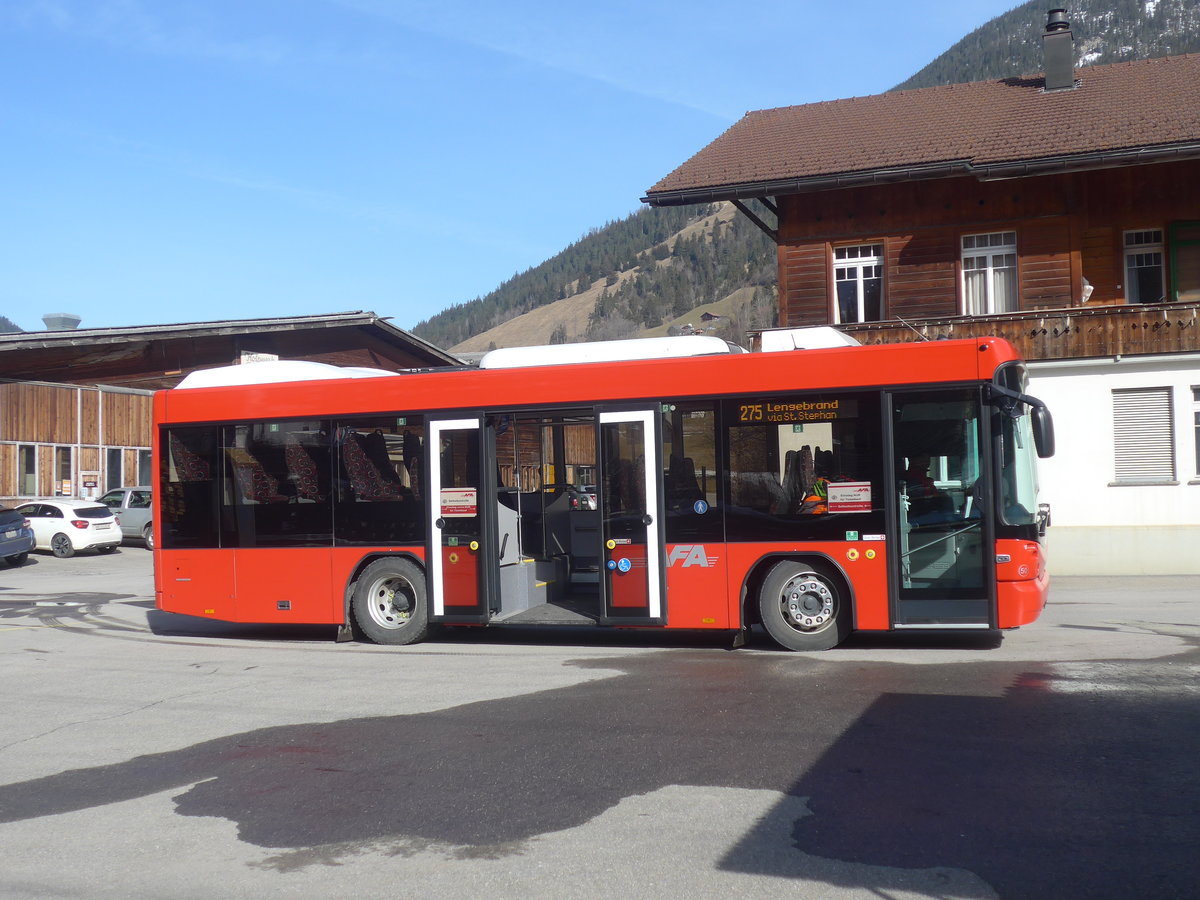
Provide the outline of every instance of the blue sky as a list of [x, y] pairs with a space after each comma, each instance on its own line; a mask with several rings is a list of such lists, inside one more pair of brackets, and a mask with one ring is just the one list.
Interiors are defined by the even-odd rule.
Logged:
[[76, 312], [86, 328], [372, 310], [405, 329], [453, 304], [487, 293], [508, 278], [552, 256], [589, 230], [635, 211], [645, 190], [750, 110], [881, 92], [908, 77], [961, 37], [1012, 6], [1013, 2], [708, 2], [405, 2], [401, 0], [2, 0], [0, 21], [0, 312], [28, 331], [41, 329], [43, 312]]

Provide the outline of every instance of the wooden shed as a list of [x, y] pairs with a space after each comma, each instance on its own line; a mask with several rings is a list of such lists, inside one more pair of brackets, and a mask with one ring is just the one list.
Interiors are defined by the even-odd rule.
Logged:
[[154, 390], [172, 387], [194, 370], [271, 359], [295, 359], [397, 371], [462, 364], [457, 358], [368, 311], [314, 316], [0, 334], [0, 502], [35, 497], [58, 496], [97, 497], [110, 488], [150, 483], [151, 399]]

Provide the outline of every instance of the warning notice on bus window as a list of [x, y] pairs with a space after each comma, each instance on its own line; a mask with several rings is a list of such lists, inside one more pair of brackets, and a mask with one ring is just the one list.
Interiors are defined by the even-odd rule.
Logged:
[[442, 517], [473, 517], [477, 515], [477, 491], [474, 487], [466, 489], [442, 489], [440, 493], [440, 509]]
[[870, 512], [872, 508], [871, 482], [830, 482], [828, 486], [828, 513], [843, 513]]

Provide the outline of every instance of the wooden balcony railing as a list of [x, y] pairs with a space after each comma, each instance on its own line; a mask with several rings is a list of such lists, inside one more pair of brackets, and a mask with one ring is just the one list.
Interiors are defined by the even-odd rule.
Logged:
[[1013, 343], [1025, 359], [1036, 360], [1155, 354], [1200, 350], [1200, 302], [1170, 304], [1128, 305], [1036, 311], [972, 317], [961, 316], [843, 325], [838, 328], [865, 344], [897, 343], [952, 338], [1002, 337]]

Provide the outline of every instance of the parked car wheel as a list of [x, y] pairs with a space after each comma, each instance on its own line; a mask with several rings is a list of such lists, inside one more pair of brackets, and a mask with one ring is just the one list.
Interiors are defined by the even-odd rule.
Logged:
[[147, 549], [152, 551], [154, 548], [154, 537], [152, 523], [147, 523], [142, 530], [142, 538]]
[[27, 551], [5, 557], [5, 561], [9, 567], [14, 567], [20, 566], [25, 563], [29, 555]]
[[54, 535], [51, 540], [50, 544], [53, 555], [58, 558], [69, 558], [75, 555], [75, 549], [68, 535], [60, 532]]

